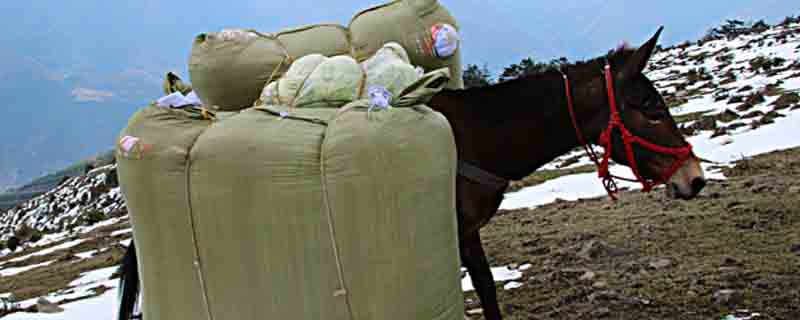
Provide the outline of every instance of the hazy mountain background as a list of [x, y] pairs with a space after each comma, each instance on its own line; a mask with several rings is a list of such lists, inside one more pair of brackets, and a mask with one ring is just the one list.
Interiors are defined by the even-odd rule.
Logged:
[[[182, 0], [164, 1], [102, 1], [98, 0], [62, 1], [31, 0], [27, 1], [3, 1], [0, 5], [0, 29], [3, 33], [0, 57], [0, 189], [19, 184], [110, 148], [129, 115], [159, 95], [161, 76], [168, 71], [174, 71], [187, 78], [186, 65], [192, 39], [197, 33], [231, 27], [245, 27], [268, 31], [304, 24], [323, 22], [347, 23], [355, 12], [381, 2], [352, 0], [318, 1], [313, 0], [202, 2]], [[573, 60], [598, 55], [625, 40], [636, 44], [651, 35], [659, 25], [667, 26], [661, 43], [667, 45], [686, 39], [697, 39], [709, 29], [729, 18], [775, 22], [788, 15], [800, 14], [800, 3], [787, 0], [732, 1], [728, 0], [687, 1], [579, 0], [544, 1], [495, 0], [441, 0], [462, 23], [465, 63], [486, 64], [494, 72], [529, 55], [539, 61], [564, 56]]]

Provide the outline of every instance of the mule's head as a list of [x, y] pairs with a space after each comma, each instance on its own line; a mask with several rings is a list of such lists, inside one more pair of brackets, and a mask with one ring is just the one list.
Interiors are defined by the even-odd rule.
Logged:
[[[614, 66], [614, 78], [617, 104], [623, 124], [632, 134], [659, 146], [670, 148], [686, 147], [688, 143], [678, 128], [661, 95], [643, 72], [653, 52], [662, 29], [661, 27], [653, 37], [637, 49], [617, 61], [618, 65]], [[698, 159], [693, 153], [676, 168], [672, 168], [679, 159], [678, 155], [662, 152], [634, 143], [632, 152], [641, 177], [664, 182], [668, 193], [677, 198], [690, 199], [697, 195], [706, 184], [705, 178]], [[620, 130], [614, 130], [611, 135], [612, 147], [611, 157], [617, 162], [630, 166]]]

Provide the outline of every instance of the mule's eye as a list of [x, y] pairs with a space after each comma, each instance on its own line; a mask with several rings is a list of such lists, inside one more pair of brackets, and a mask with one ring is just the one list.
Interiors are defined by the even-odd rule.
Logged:
[[664, 110], [653, 108], [643, 108], [645, 109], [641, 110], [642, 114], [646, 117], [651, 124], [658, 124], [668, 117], [668, 113]]

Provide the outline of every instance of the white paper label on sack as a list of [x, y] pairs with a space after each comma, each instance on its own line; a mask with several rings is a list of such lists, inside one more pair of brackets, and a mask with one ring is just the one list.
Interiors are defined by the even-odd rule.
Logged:
[[202, 105], [202, 103], [198, 96], [192, 90], [188, 95], [184, 96], [181, 92], [175, 92], [169, 95], [162, 97], [157, 100], [157, 105], [161, 107], [166, 107], [179, 108], [192, 105]]
[[440, 58], [446, 58], [450, 57], [455, 53], [459, 46], [460, 40], [460, 36], [455, 28], [449, 24], [436, 24], [431, 29], [433, 41], [433, 50], [435, 55]]

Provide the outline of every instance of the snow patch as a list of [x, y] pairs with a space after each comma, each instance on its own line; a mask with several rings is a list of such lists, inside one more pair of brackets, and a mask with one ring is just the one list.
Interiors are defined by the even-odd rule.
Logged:
[[10, 262], [15, 262], [22, 261], [35, 256], [41, 256], [50, 254], [57, 251], [70, 248], [79, 244], [85, 241], [84, 239], [80, 239], [68, 242], [53, 247], [20, 257], [7, 261]]
[[84, 285], [93, 283], [101, 281], [109, 280], [111, 276], [115, 273], [118, 267], [114, 266], [96, 270], [82, 274], [80, 278], [75, 280], [67, 285], [71, 287]]
[[[512, 269], [507, 266], [499, 267], [490, 268], [495, 282], [502, 282], [516, 280], [522, 278], [522, 273], [518, 270]], [[470, 275], [467, 272], [465, 276], [461, 281], [462, 289], [464, 292], [473, 291], [474, 289]]]
[[55, 261], [49, 261], [47, 262], [42, 263], [21, 267], [8, 268], [6, 269], [0, 270], [0, 277], [8, 277], [28, 271], [36, 268], [46, 266], [51, 264]]
[[128, 229], [117, 230], [117, 231], [112, 232], [110, 236], [113, 237], [119, 235], [130, 233], [132, 232], [132, 228], [128, 228]]

